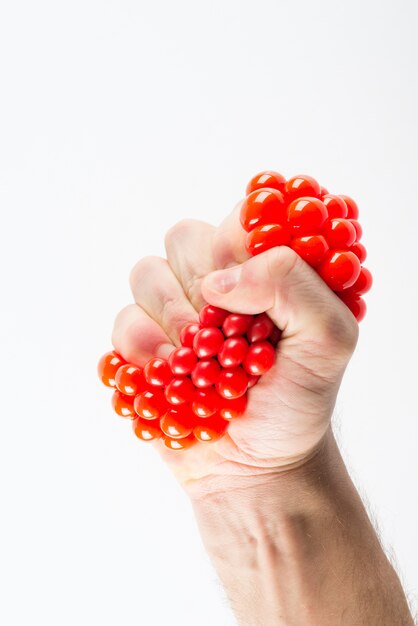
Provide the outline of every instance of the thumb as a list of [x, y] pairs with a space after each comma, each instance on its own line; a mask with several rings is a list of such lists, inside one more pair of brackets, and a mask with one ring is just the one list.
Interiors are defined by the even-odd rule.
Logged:
[[289, 247], [283, 246], [271, 249], [252, 258], [239, 265], [223, 270], [216, 271], [206, 276], [202, 284], [202, 294], [207, 302], [233, 312], [252, 314], [267, 312], [278, 327], [288, 336], [295, 335], [318, 342], [324, 339], [334, 339], [348, 344], [352, 352], [357, 341], [358, 325], [350, 311], [330, 289], [314, 270]]

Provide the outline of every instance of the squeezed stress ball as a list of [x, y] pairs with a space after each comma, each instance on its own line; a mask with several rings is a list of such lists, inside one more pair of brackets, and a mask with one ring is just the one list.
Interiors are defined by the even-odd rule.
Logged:
[[[175, 349], [168, 359], [153, 358], [142, 368], [126, 362], [116, 351], [109, 352], [100, 359], [98, 366], [99, 377], [105, 385], [113, 389], [112, 405], [118, 415], [132, 420], [133, 429], [139, 440], [150, 441], [161, 439], [170, 450], [186, 450], [198, 441], [205, 443], [217, 441], [225, 434], [230, 420], [239, 418], [246, 410], [249, 389], [274, 365], [276, 348], [282, 334], [266, 313], [250, 315], [232, 313], [207, 304], [200, 312], [199, 322], [187, 324], [180, 333], [181, 346]], [[366, 258], [366, 249], [360, 241], [362, 235], [357, 204], [348, 196], [331, 194], [309, 175], [298, 175], [287, 180], [278, 172], [266, 171], [254, 176], [248, 184], [240, 215], [241, 225], [246, 232], [246, 250], [253, 256], [279, 245], [289, 246], [308, 263], [347, 306], [359, 322], [365, 317], [366, 305], [362, 297], [372, 286], [372, 275], [363, 265]]]

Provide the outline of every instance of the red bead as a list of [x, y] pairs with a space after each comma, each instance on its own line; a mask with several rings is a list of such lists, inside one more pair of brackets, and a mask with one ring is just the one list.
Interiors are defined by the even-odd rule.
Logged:
[[239, 314], [231, 313], [225, 320], [222, 329], [225, 336], [228, 337], [244, 335], [247, 331], [253, 319], [252, 315]]
[[145, 391], [137, 395], [134, 400], [134, 409], [137, 414], [144, 419], [151, 420], [160, 418], [167, 410], [169, 406], [167, 402], [163, 391], [159, 389]]
[[168, 359], [168, 362], [171, 368], [172, 372], [176, 376], [186, 376], [190, 374], [194, 368], [197, 362], [197, 358], [195, 353], [192, 347], [181, 347], [174, 350], [170, 355]]
[[313, 267], [315, 267], [321, 263], [329, 249], [328, 243], [322, 235], [306, 235], [308, 236], [296, 237], [291, 241], [290, 246], [303, 260]]
[[288, 218], [290, 226], [296, 230], [295, 234], [299, 236], [317, 234], [320, 230], [327, 218], [327, 211], [323, 202], [317, 198], [309, 197], [302, 197], [291, 202], [288, 207]]
[[332, 250], [327, 255], [325, 259], [318, 268], [318, 273], [332, 290], [337, 291], [341, 291], [353, 285], [359, 276], [361, 267], [359, 259], [353, 252], [347, 251], [340, 251]]
[[249, 377], [248, 375], [248, 389], [249, 389], [255, 386], [259, 381], [261, 377], [259, 376], [254, 376], [250, 375]]
[[275, 351], [271, 343], [265, 341], [263, 342], [258, 342], [251, 345], [243, 364], [243, 366], [247, 373], [251, 375], [260, 376], [264, 374], [273, 366], [275, 359]]
[[247, 195], [259, 189], [269, 188], [276, 189], [283, 192], [285, 186], [286, 180], [282, 175], [277, 172], [273, 171], [264, 171], [254, 176], [248, 184], [246, 190]]
[[329, 193], [328, 189], [322, 186], [320, 186], [320, 188], [321, 198], [322, 198], [327, 195], [329, 194]]
[[248, 342], [242, 337], [231, 337], [226, 339], [218, 355], [218, 360], [221, 366], [227, 368], [239, 366], [243, 361], [248, 350]]
[[269, 338], [268, 339], [271, 344], [275, 347], [277, 346], [281, 338], [282, 332], [279, 328], [275, 326]]
[[202, 420], [193, 428], [193, 433], [196, 439], [203, 443], [214, 442], [220, 439], [224, 434], [228, 426], [228, 422], [219, 415], [216, 415]]
[[136, 416], [132, 423], [133, 430], [136, 436], [140, 439], [144, 441], [148, 441], [155, 440], [160, 438], [162, 434], [159, 424], [159, 420], [145, 420]]
[[205, 360], [200, 360], [195, 367], [191, 375], [192, 381], [195, 386], [199, 388], [204, 388], [209, 387], [217, 383], [221, 370], [221, 369], [216, 359], [212, 358]]
[[192, 322], [194, 323], [189, 323], [184, 326], [180, 333], [180, 341], [183, 346], [188, 347], [192, 347], [195, 334], [201, 329], [201, 325], [198, 323]]
[[171, 438], [178, 439], [186, 437], [191, 434], [194, 424], [194, 416], [189, 407], [171, 408], [162, 418], [160, 421], [160, 426], [163, 433]]
[[237, 418], [241, 416], [245, 411], [247, 406], [248, 398], [247, 393], [237, 398], [229, 400], [223, 400], [221, 405], [220, 414], [223, 418], [228, 420]]
[[358, 322], [361, 322], [364, 318], [367, 311], [367, 307], [365, 302], [363, 298], [359, 296], [346, 295], [343, 293], [338, 293], [340, 298], [346, 305], [350, 310]]
[[248, 377], [244, 370], [240, 367], [228, 369], [222, 369], [216, 385], [216, 390], [223, 398], [230, 399], [240, 397], [246, 393], [248, 386]]
[[363, 295], [369, 291], [372, 287], [373, 281], [372, 275], [368, 269], [362, 266], [359, 276], [354, 284], [349, 288], [343, 291], [344, 296], [357, 296]]
[[286, 223], [286, 213], [284, 197], [282, 193], [274, 189], [262, 189], [255, 191], [248, 195], [246, 199], [242, 203], [240, 215], [241, 224], [246, 231], [250, 231], [257, 226], [265, 224]]
[[217, 412], [219, 408], [220, 399], [219, 395], [213, 387], [196, 391], [192, 405], [192, 410], [198, 417], [205, 418], [210, 416]]
[[221, 327], [225, 319], [229, 314], [229, 312], [221, 308], [208, 304], [201, 309], [200, 314], [200, 323], [202, 327]]
[[116, 373], [120, 367], [127, 362], [118, 354], [114, 350], [103, 355], [100, 359], [98, 365], [98, 373], [99, 377], [103, 384], [109, 387], [114, 388], [116, 385], [115, 379]]
[[267, 340], [272, 333], [275, 327], [274, 323], [271, 319], [265, 312], [256, 316], [252, 322], [247, 332], [247, 336], [248, 340], [252, 343], [258, 341], [262, 341]]
[[287, 224], [282, 225], [278, 224], [268, 224], [255, 227], [252, 231], [247, 234], [245, 245], [247, 250], [250, 255], [254, 256], [272, 248], [283, 245], [287, 245], [290, 241], [290, 231]]
[[148, 384], [153, 386], [160, 387], [166, 386], [173, 378], [173, 374], [170, 367], [168, 362], [164, 359], [158, 358], [153, 358], [146, 364], [144, 368], [144, 372], [145, 378]]
[[294, 200], [297, 198], [308, 196], [318, 198], [321, 196], [321, 188], [318, 182], [310, 176], [306, 175], [298, 175], [291, 178], [286, 182], [285, 189], [286, 202]]
[[224, 340], [224, 336], [220, 329], [213, 327], [201, 329], [194, 337], [193, 348], [197, 356], [201, 359], [209, 358], [217, 355], [223, 344]]
[[194, 396], [195, 388], [190, 378], [186, 377], [180, 378], [175, 378], [169, 383], [165, 389], [165, 396], [167, 400], [170, 404], [177, 405], [182, 404], [187, 402], [191, 402]]
[[165, 435], [162, 440], [165, 446], [169, 449], [175, 451], [179, 451], [187, 449], [194, 445], [197, 441], [194, 435], [192, 434], [186, 437], [179, 439], [174, 439]]
[[359, 242], [362, 236], [363, 232], [361, 225], [356, 219], [350, 219], [349, 221], [353, 226], [355, 229], [356, 233], [356, 237], [355, 241]]
[[344, 195], [340, 195], [340, 196], [344, 201], [347, 207], [347, 218], [354, 219], [358, 219], [359, 215], [359, 211], [358, 207], [356, 203], [351, 197]]
[[360, 263], [364, 263], [367, 257], [367, 252], [365, 247], [362, 243], [358, 242], [356, 242], [350, 247], [350, 251], [352, 251], [359, 258], [360, 262]]
[[135, 413], [133, 404], [134, 400], [132, 396], [128, 396], [123, 394], [116, 390], [113, 394], [112, 399], [112, 405], [115, 411], [119, 416], [127, 418], [132, 418]]
[[328, 244], [331, 249], [339, 249], [349, 247], [354, 244], [356, 237], [356, 230], [353, 224], [349, 220], [342, 218], [337, 218], [327, 221], [324, 225], [323, 232]]
[[136, 395], [147, 388], [147, 384], [142, 370], [134, 365], [128, 364], [120, 366], [116, 374], [115, 380], [117, 389], [123, 394], [128, 395]]
[[348, 213], [347, 205], [341, 196], [331, 194], [327, 194], [322, 197], [323, 202], [327, 208], [328, 214], [329, 219], [346, 218]]

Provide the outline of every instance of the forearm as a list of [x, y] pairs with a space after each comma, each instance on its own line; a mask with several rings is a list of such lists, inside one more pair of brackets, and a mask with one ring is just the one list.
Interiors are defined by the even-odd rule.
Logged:
[[359, 497], [347, 473], [332, 436], [329, 436], [321, 451], [303, 467], [280, 474], [234, 479], [234, 488], [227, 484], [221, 492], [193, 496], [194, 508], [205, 545], [224, 585], [239, 623], [244, 626], [412, 626], [413, 622], [399, 580], [384, 554]]

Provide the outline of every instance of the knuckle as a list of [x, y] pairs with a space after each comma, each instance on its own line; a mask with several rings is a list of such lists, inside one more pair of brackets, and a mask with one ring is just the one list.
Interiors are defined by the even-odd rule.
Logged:
[[156, 256], [146, 256], [141, 259], [135, 264], [130, 273], [129, 278], [129, 283], [132, 289], [138, 284], [144, 275], [148, 274], [153, 272], [166, 262], [163, 258]]
[[191, 230], [196, 226], [196, 220], [185, 218], [174, 225], [168, 230], [165, 236], [165, 244], [166, 248], [170, 248], [178, 242], [181, 241], [190, 234]]

